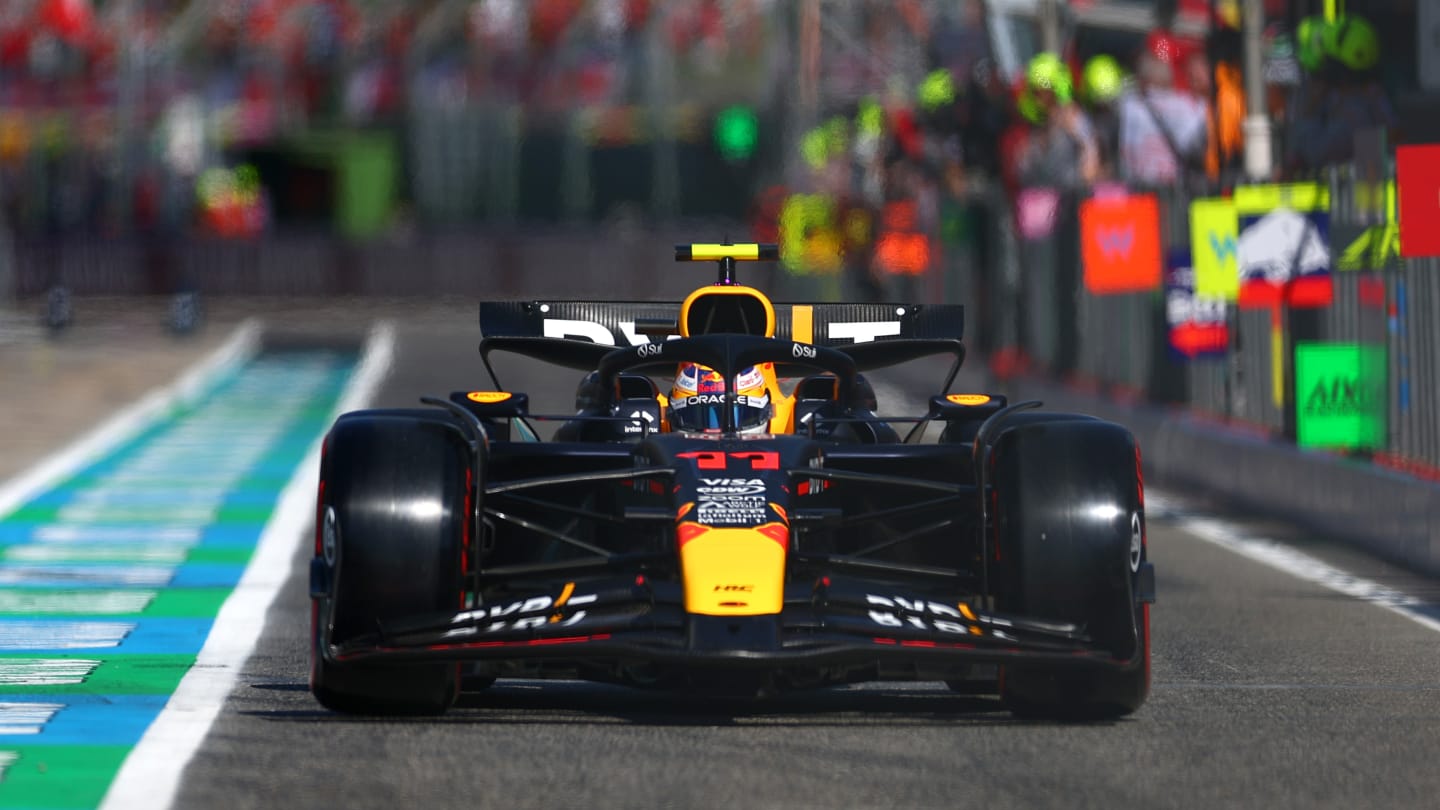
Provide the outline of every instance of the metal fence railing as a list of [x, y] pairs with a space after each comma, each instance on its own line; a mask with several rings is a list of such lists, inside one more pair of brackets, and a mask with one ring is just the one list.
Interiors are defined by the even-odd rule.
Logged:
[[[1153, 195], [1160, 211], [1153, 225], [1136, 220], [1135, 228], [1152, 228], [1165, 269], [1158, 282], [1120, 290], [1093, 288], [1095, 246], [1084, 242], [1108, 237], [1085, 226], [1080, 211], [1092, 195], [1061, 195], [1053, 227], [1036, 236], [1007, 209], [995, 217], [1017, 232], [1019, 272], [1009, 291], [993, 292], [982, 305], [1002, 308], [970, 323], [999, 332], [969, 337], [1007, 354], [1019, 353], [1030, 369], [1106, 391], [1188, 406], [1192, 412], [1247, 426], [1301, 444], [1366, 456], [1433, 475], [1440, 466], [1440, 259], [1401, 259], [1379, 240], [1357, 268], [1353, 240], [1393, 238], [1393, 214], [1374, 204], [1377, 183], [1361, 184], [1353, 171], [1339, 170], [1317, 185], [1313, 202], [1308, 188], [1237, 189], [1235, 200], [1242, 212], [1230, 247], [1247, 272], [1265, 264], [1257, 255], [1274, 247], [1263, 230], [1268, 216], [1292, 217], [1291, 201], [1309, 230], [1278, 259], [1291, 274], [1272, 283], [1268, 298], [1255, 292], [1267, 289], [1258, 273], [1250, 272], [1223, 303], [1174, 289], [1180, 272], [1194, 284], [1195, 272], [1175, 269], [1179, 258], [1210, 247], [1192, 244], [1192, 196], [1176, 189], [1125, 191], [1129, 196]], [[1186, 311], [1209, 311], [1216, 316], [1204, 325], [1222, 337], [1209, 351], [1188, 356], [1174, 345]], [[1315, 377], [1319, 361], [1310, 359], [1322, 347], [1344, 347], [1340, 354], [1360, 359]], [[1353, 433], [1316, 440], [1308, 425], [1354, 415]], [[1126, 231], [1113, 259], [1129, 262], [1130, 238], [1143, 245], [1139, 236]], [[1319, 240], [1329, 273], [1311, 273], [1316, 247], [1306, 239]], [[1255, 199], [1277, 199], [1273, 210], [1253, 209]]]

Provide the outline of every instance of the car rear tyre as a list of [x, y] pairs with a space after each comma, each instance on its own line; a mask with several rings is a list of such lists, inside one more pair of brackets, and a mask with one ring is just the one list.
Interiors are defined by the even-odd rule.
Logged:
[[375, 631], [381, 622], [412, 615], [456, 610], [462, 599], [461, 551], [465, 536], [468, 451], [443, 418], [432, 411], [357, 412], [340, 417], [329, 434], [323, 465], [317, 556], [328, 561], [330, 595], [317, 601], [310, 688], [320, 703], [333, 710], [352, 714], [409, 715], [442, 713], [454, 703], [459, 683], [459, 667], [453, 663], [406, 664], [329, 661], [322, 653], [318, 617], [330, 616], [329, 642], [337, 645]]
[[1002, 433], [991, 448], [991, 478], [995, 493], [992, 586], [1004, 610], [1020, 615], [1082, 625], [1095, 645], [1109, 652], [1112, 662], [1090, 669], [1009, 666], [1004, 670], [1000, 694], [1018, 716], [1092, 721], [1119, 717], [1135, 711], [1148, 696], [1150, 676], [1149, 607], [1137, 599], [1140, 571], [1145, 562], [1144, 519], [1137, 450], [1132, 435], [1117, 424], [1059, 416], [1053, 421], [1033, 420]]

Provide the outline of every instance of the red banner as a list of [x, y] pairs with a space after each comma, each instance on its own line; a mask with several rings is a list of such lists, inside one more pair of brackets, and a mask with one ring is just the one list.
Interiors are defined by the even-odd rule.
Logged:
[[1400, 146], [1396, 148], [1396, 164], [1398, 187], [1400, 255], [1407, 258], [1440, 256], [1440, 144]]
[[1156, 290], [1161, 286], [1163, 264], [1160, 243], [1158, 202], [1153, 195], [1131, 195], [1118, 197], [1091, 198], [1081, 204], [1079, 213], [1085, 288], [1093, 294], [1110, 294]]

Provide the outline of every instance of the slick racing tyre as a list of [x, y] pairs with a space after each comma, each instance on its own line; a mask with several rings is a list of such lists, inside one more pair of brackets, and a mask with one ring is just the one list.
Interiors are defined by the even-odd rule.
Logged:
[[[459, 667], [453, 663], [394, 664], [365, 661], [341, 663], [326, 659], [321, 644], [340, 644], [374, 632], [381, 622], [413, 615], [456, 610], [462, 599], [461, 553], [465, 535], [469, 451], [441, 415], [425, 410], [356, 412], [342, 416], [329, 432], [322, 467], [316, 555], [328, 567], [329, 594], [317, 599], [311, 675], [311, 690], [321, 704], [335, 711], [360, 714], [441, 714], [453, 704], [459, 684]], [[328, 638], [321, 623], [328, 617]]]
[[1032, 419], [999, 435], [991, 450], [991, 481], [994, 491], [992, 588], [1006, 613], [1084, 626], [1093, 646], [1108, 652], [1112, 662], [1091, 668], [1005, 667], [1000, 694], [1017, 715], [1058, 719], [1095, 720], [1119, 717], [1137, 710], [1148, 694], [1150, 674], [1148, 607], [1137, 598], [1141, 567], [1145, 564], [1144, 521], [1136, 445], [1130, 433], [1116, 424], [1058, 414], [1051, 421]]

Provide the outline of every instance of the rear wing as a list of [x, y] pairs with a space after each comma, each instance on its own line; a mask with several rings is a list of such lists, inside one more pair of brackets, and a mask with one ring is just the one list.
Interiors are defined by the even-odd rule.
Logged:
[[[479, 319], [482, 337], [559, 338], [620, 347], [641, 345], [678, 333], [679, 302], [632, 302], [532, 301], [481, 302]], [[845, 304], [775, 304], [775, 338], [834, 348], [888, 339], [957, 340], [963, 338], [963, 305]]]

